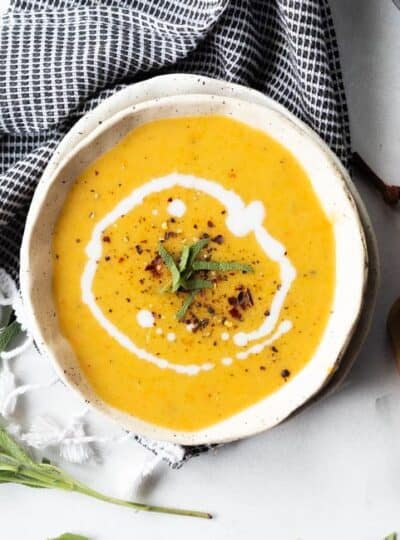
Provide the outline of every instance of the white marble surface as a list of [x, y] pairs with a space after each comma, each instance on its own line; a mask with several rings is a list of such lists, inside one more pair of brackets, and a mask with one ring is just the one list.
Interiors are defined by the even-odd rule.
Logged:
[[[142, 514], [96, 502], [77, 495], [48, 491], [35, 491], [13, 486], [2, 486], [0, 493], [0, 538], [6, 540], [43, 540], [66, 531], [86, 534], [94, 540], [127, 540], [133, 538], [149, 539], [238, 540], [243, 538], [281, 540], [381, 540], [387, 533], [400, 528], [400, 379], [395, 370], [385, 332], [386, 315], [392, 302], [400, 292], [400, 260], [399, 253], [400, 209], [395, 211], [383, 205], [375, 192], [357, 178], [357, 183], [371, 215], [378, 237], [382, 262], [382, 284], [370, 336], [345, 386], [339, 393], [272, 431], [220, 450], [216, 456], [210, 454], [191, 461], [179, 472], [163, 470], [142, 497], [158, 503], [179, 505], [213, 511], [216, 519], [209, 521]], [[389, 0], [331, 0], [340, 46], [350, 111], [354, 146], [382, 176], [392, 183], [400, 183], [400, 13]], [[132, 443], [125, 443], [117, 448], [104, 448], [104, 463], [70, 469], [80, 478], [107, 492], [122, 496], [147, 456], [145, 451]], [[49, 410], [53, 416], [61, 416], [67, 408], [72, 412], [78, 412], [82, 406], [68, 391], [51, 388], [39, 397], [31, 395], [22, 402], [19, 412], [24, 419]], [[17, 361], [17, 370], [21, 380], [46, 380], [51, 373], [44, 360], [33, 352]]]

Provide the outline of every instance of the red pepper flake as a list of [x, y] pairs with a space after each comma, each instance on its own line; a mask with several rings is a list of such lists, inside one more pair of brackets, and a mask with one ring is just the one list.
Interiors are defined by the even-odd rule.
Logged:
[[207, 221], [207, 225], [210, 229], [211, 228], [215, 227], [215, 224], [210, 220]]
[[109, 243], [111, 242], [111, 240], [110, 236], [106, 236], [108, 235], [104, 236], [103, 236], [102, 240], [104, 241], [102, 242]]
[[138, 245], [135, 245], [135, 247], [136, 251], [139, 255], [143, 253], [143, 249], [141, 245], [140, 247], [139, 243]]
[[233, 307], [233, 308], [229, 310], [229, 314], [234, 318], [240, 320], [241, 320], [241, 315], [239, 311], [236, 307]]
[[238, 301], [238, 299], [236, 297], [232, 296], [230, 297], [228, 297], [228, 303], [233, 306], [237, 305]]
[[224, 237], [220, 234], [218, 235], [213, 238], [212, 237], [212, 242], [214, 242], [220, 245], [224, 243]]
[[264, 316], [266, 317], [270, 316], [270, 312], [271, 311], [267, 310], [264, 312]]
[[118, 260], [119, 263], [121, 263], [126, 259], [124, 257], [120, 257]]
[[145, 269], [146, 271], [150, 271], [153, 275], [155, 277], [160, 277], [162, 274], [163, 261], [161, 257], [162, 256], [157, 255], [150, 263], [146, 265]]
[[109, 262], [107, 261], [109, 261], [111, 257], [109, 256], [105, 256], [105, 261]]
[[167, 231], [164, 236], [164, 240], [168, 240], [168, 239], [177, 237], [178, 235], [179, 234], [173, 231]]
[[274, 353], [278, 353], [278, 349], [274, 346], [271, 347], [271, 348]]
[[81, 241], [81, 239], [80, 238], [76, 238], [75, 242], [76, 240], [76, 243], [80, 243]]
[[254, 302], [251, 294], [250, 289], [247, 288], [246, 290], [241, 290], [238, 295], [238, 302], [241, 308], [244, 310], [254, 305]]
[[193, 325], [192, 332], [195, 333], [199, 330], [205, 329], [208, 325], [209, 323], [209, 319], [202, 319], [200, 320], [196, 318], [193, 323]]
[[132, 300], [128, 297], [127, 296], [126, 300], [129, 304], [131, 301]]
[[250, 303], [253, 307], [254, 304], [254, 301], [250, 290], [248, 287], [246, 291], [250, 302]]
[[283, 369], [281, 372], [281, 376], [286, 379], [290, 376], [290, 371], [287, 369]]
[[95, 176], [98, 176], [99, 175], [99, 171], [97, 170], [94, 171]]
[[259, 365], [259, 369], [263, 371], [267, 370], [266, 369], [266, 367], [261, 365], [260, 367]]

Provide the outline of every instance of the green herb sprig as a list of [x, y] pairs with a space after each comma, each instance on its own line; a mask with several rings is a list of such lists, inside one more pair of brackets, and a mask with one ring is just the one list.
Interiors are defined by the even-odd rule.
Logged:
[[226, 272], [233, 271], [252, 272], [253, 269], [251, 265], [233, 261], [222, 261], [200, 260], [197, 259], [201, 252], [210, 242], [210, 238], [205, 238], [196, 242], [190, 246], [184, 246], [180, 255], [178, 264], [162, 243], [159, 243], [158, 252], [163, 260], [171, 275], [171, 280], [160, 292], [189, 292], [175, 317], [179, 320], [183, 318], [193, 302], [197, 293], [204, 289], [209, 289], [213, 287], [212, 281], [205, 279], [200, 279], [195, 276], [195, 272], [204, 271]]
[[65, 533], [55, 538], [51, 538], [47, 540], [90, 540], [87, 536], [79, 535], [71, 533]]
[[0, 426], [0, 484], [13, 483], [36, 488], [54, 488], [83, 494], [105, 502], [127, 507], [135, 510], [194, 517], [208, 519], [212, 518], [210, 513], [151, 505], [123, 500], [105, 495], [94, 490], [67, 474], [63, 470], [47, 461], [37, 462]]
[[0, 352], [4, 351], [12, 340], [17, 336], [21, 329], [20, 325], [17, 320], [11, 320], [11, 313], [9, 313], [6, 321], [5, 322], [3, 327], [0, 331]]

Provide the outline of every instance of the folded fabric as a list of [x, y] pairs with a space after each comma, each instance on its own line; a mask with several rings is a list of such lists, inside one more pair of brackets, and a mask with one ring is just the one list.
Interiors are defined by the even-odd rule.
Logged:
[[[10, 10], [1, 18], [0, 31], [0, 266], [18, 281], [19, 250], [26, 216], [35, 187], [52, 153], [63, 136], [83, 114], [126, 85], [161, 73], [172, 72], [196, 73], [247, 85], [263, 92], [285, 106], [314, 129], [346, 165], [349, 157], [350, 141], [348, 117], [337, 46], [330, 10], [325, 0], [12, 0]], [[203, 446], [186, 448], [181, 459], [167, 462], [177, 467], [187, 458], [207, 449]], [[156, 453], [162, 452], [162, 445], [139, 438], [140, 442]]]

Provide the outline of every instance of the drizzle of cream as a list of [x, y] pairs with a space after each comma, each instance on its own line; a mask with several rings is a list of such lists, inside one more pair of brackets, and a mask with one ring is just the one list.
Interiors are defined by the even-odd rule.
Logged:
[[286, 250], [283, 245], [271, 236], [263, 226], [256, 226], [254, 231], [257, 241], [268, 255], [270, 259], [279, 264], [280, 268], [280, 286], [277, 290], [274, 296], [269, 309], [269, 316], [265, 317], [263, 322], [260, 327], [248, 333], [242, 332], [238, 332], [233, 338], [236, 345], [241, 347], [246, 346], [248, 342], [260, 339], [270, 334], [276, 326], [287, 295], [293, 282], [296, 277], [296, 271], [286, 254]]
[[[86, 247], [87, 261], [81, 280], [82, 300], [90, 309], [101, 326], [124, 347], [143, 360], [153, 363], [162, 369], [171, 369], [181, 374], [195, 375], [202, 370], [206, 371], [213, 368], [214, 364], [209, 363], [185, 365], [162, 359], [139, 347], [126, 335], [113, 325], [97, 304], [92, 287], [97, 268], [96, 262], [101, 256], [103, 247], [101, 239], [103, 231], [114, 224], [122, 215], [126, 214], [142, 203], [145, 197], [177, 186], [204, 192], [219, 201], [227, 210], [226, 225], [233, 234], [240, 237], [253, 233], [266, 256], [279, 264], [281, 285], [274, 297], [269, 310], [271, 315], [266, 317], [260, 327], [250, 332], [238, 332], [233, 338], [236, 345], [244, 347], [249, 341], [258, 340], [271, 334], [277, 325], [286, 296], [296, 275], [296, 271], [287, 256], [285, 247], [268, 233], [264, 226], [265, 209], [262, 201], [253, 201], [247, 206], [238, 194], [213, 181], [189, 175], [173, 173], [164, 177], [153, 179], [136, 189], [119, 203], [94, 226], [91, 239]], [[267, 340], [239, 353], [242, 360], [250, 355], [258, 353], [289, 330], [290, 321], [284, 321], [276, 332]], [[176, 199], [170, 203], [177, 203], [180, 199]]]
[[213, 369], [214, 365], [213, 363], [207, 363], [203, 364], [203, 370], [208, 371], [212, 369]]
[[242, 347], [247, 345], [248, 341], [247, 334], [243, 332], [238, 332], [234, 337], [233, 339], [235, 344], [238, 346]]
[[279, 338], [283, 335], [291, 330], [293, 326], [291, 320], [283, 320], [279, 325], [276, 331], [266, 340], [251, 347], [245, 351], [242, 351], [236, 354], [236, 358], [239, 360], [244, 360], [249, 356], [253, 354], [258, 354], [263, 351], [266, 346], [270, 345]]
[[179, 218], [183, 216], [186, 212], [186, 204], [180, 199], [175, 199], [169, 203], [167, 209], [168, 213], [173, 216]]
[[175, 333], [171, 332], [169, 332], [166, 337], [168, 341], [173, 342], [176, 340], [176, 337]]
[[232, 364], [233, 362], [232, 358], [228, 357], [221, 359], [221, 363], [226, 366], [228, 366]]
[[154, 317], [151, 311], [143, 309], [137, 313], [136, 318], [139, 325], [143, 328], [150, 328], [154, 326]]

